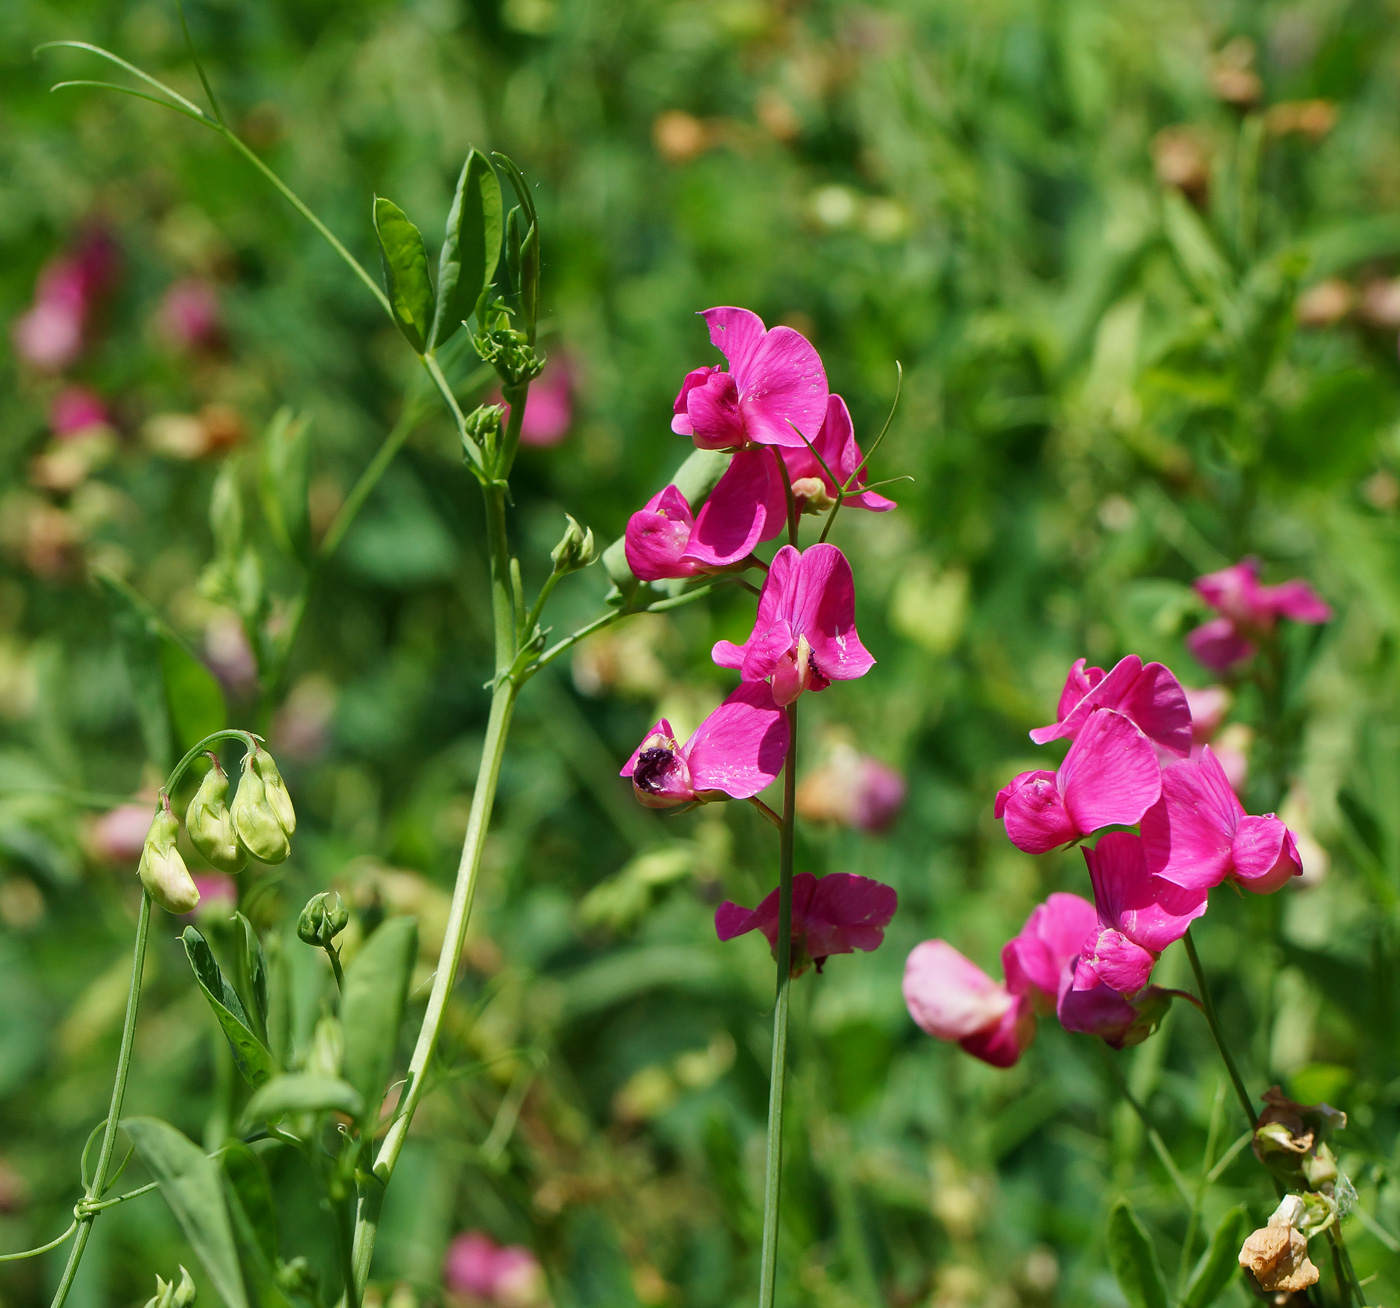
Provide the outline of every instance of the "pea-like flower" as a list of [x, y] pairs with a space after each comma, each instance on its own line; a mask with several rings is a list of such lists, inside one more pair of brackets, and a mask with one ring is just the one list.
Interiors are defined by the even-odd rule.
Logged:
[[1191, 631], [1186, 638], [1187, 649], [1207, 668], [1223, 672], [1247, 660], [1256, 653], [1258, 641], [1271, 635], [1280, 617], [1307, 624], [1323, 624], [1332, 617], [1332, 609], [1305, 580], [1293, 579], [1273, 586], [1259, 583], [1260, 560], [1248, 557], [1238, 563], [1199, 578], [1194, 585], [1197, 592], [1219, 615]]
[[[897, 894], [892, 887], [860, 875], [835, 873], [818, 878], [809, 873], [799, 873], [793, 879], [791, 975], [797, 976], [814, 962], [819, 972], [830, 955], [874, 950], [882, 943], [885, 929], [897, 909]], [[779, 923], [779, 890], [775, 888], [753, 911], [726, 900], [715, 912], [716, 933], [723, 942], [755, 930], [761, 931], [776, 955]]]
[[1005, 822], [1008, 837], [1022, 851], [1038, 855], [1111, 825], [1135, 825], [1161, 795], [1161, 769], [1151, 743], [1126, 715], [1100, 707], [1089, 714], [1057, 773], [1041, 770], [1021, 773], [997, 794], [994, 815]]
[[746, 799], [758, 794], [779, 776], [788, 750], [790, 731], [786, 716], [774, 703], [770, 688], [762, 682], [742, 683], [696, 730], [684, 744], [679, 743], [668, 720], [657, 722], [619, 773], [632, 780], [635, 797], [647, 807], [662, 808], [726, 798]]
[[876, 662], [861, 643], [855, 627], [853, 578], [850, 565], [838, 547], [819, 543], [801, 553], [786, 545], [775, 555], [760, 595], [754, 629], [742, 646], [720, 640], [711, 653], [717, 665], [738, 669], [744, 681], [772, 680], [773, 698], [780, 706], [792, 703], [804, 690], [822, 690], [834, 680], [858, 679]]
[[751, 443], [801, 448], [816, 435], [825, 417], [828, 394], [827, 377], [817, 351], [799, 332], [781, 325], [767, 330], [759, 316], [742, 308], [718, 307], [703, 311], [713, 345], [723, 353], [729, 365], [728, 372], [710, 365], [689, 372], [674, 403], [673, 432], [692, 437], [697, 447], [708, 449], [740, 448]]
[[1161, 663], [1144, 664], [1137, 655], [1128, 655], [1106, 673], [1103, 669], [1085, 667], [1086, 659], [1078, 659], [1071, 668], [1058, 703], [1056, 723], [1030, 731], [1031, 740], [1040, 745], [1064, 737], [1075, 739], [1096, 709], [1112, 709], [1130, 720], [1143, 734], [1169, 752], [1183, 757], [1190, 752], [1192, 719], [1185, 692], [1174, 675]]
[[1272, 893], [1303, 871], [1293, 833], [1272, 813], [1261, 816], [1247, 815], [1218, 759], [1208, 745], [1197, 758], [1183, 760], [1163, 770], [1161, 778], [1162, 797], [1144, 814], [1141, 827], [1148, 867], [1163, 879], [1189, 889], [1208, 889], [1228, 878], [1256, 893]]

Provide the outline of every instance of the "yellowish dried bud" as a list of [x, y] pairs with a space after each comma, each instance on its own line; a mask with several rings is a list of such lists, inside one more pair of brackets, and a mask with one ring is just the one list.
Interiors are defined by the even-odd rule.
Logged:
[[154, 902], [172, 914], [182, 914], [192, 911], [200, 901], [199, 892], [176, 846], [179, 828], [178, 819], [163, 805], [155, 815], [146, 837], [138, 870], [138, 874], [143, 886]]
[[227, 776], [214, 758], [211, 768], [202, 781], [186, 812], [186, 828], [196, 849], [216, 869], [230, 873], [239, 872], [246, 862], [246, 853], [239, 843], [227, 801], [229, 784]]

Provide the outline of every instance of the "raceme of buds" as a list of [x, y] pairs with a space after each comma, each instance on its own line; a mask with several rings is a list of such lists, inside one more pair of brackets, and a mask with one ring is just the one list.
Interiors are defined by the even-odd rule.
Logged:
[[146, 838], [137, 874], [151, 899], [169, 912], [180, 915], [191, 911], [199, 904], [200, 894], [176, 846], [179, 822], [164, 803], [153, 819]]
[[227, 801], [229, 785], [228, 778], [214, 755], [210, 754], [211, 768], [202, 781], [186, 812], [186, 828], [196, 849], [214, 868], [231, 873], [240, 871], [246, 862], [246, 854], [239, 842]]
[[157, 1283], [155, 1295], [147, 1301], [145, 1308], [187, 1308], [195, 1302], [197, 1292], [196, 1287], [187, 1269], [181, 1264], [179, 1282], [169, 1282], [157, 1275], [156, 1279]]
[[335, 891], [320, 892], [310, 899], [299, 916], [297, 924], [297, 935], [304, 943], [321, 948], [329, 948], [338, 934], [344, 930], [349, 920], [349, 910]]
[[566, 514], [567, 527], [563, 537], [551, 552], [555, 573], [566, 574], [585, 568], [594, 562], [599, 555], [592, 530], [583, 528], [572, 516]]
[[295, 829], [295, 817], [289, 796], [271, 757], [266, 751], [258, 748], [243, 759], [243, 773], [232, 808], [234, 826], [239, 840], [252, 856], [265, 863], [273, 864], [283, 862], [290, 853], [290, 837]]

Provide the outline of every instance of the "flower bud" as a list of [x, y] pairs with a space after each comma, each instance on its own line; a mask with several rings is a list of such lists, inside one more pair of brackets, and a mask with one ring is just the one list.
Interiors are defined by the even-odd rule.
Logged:
[[486, 450], [495, 449], [499, 442], [502, 423], [506, 410], [503, 404], [489, 404], [480, 406], [464, 419], [464, 431], [476, 444], [481, 449]]
[[227, 802], [228, 777], [212, 754], [212, 765], [191, 801], [186, 813], [186, 827], [192, 842], [200, 854], [216, 869], [230, 874], [241, 870], [246, 860], [245, 852], [239, 844]]
[[179, 914], [190, 912], [199, 903], [199, 892], [176, 846], [179, 827], [175, 816], [163, 805], [156, 814], [148, 831], [137, 873], [144, 888], [154, 901], [170, 913]]
[[190, 1308], [196, 1298], [196, 1287], [186, 1268], [181, 1264], [179, 1283], [166, 1281], [157, 1274], [156, 1294], [146, 1303], [145, 1308]]
[[585, 529], [570, 515], [566, 515], [568, 525], [564, 535], [551, 553], [555, 573], [566, 574], [589, 566], [598, 556], [594, 535], [591, 529]]
[[310, 899], [300, 914], [297, 925], [297, 934], [303, 942], [316, 947], [329, 948], [337, 934], [344, 930], [349, 920], [349, 910], [335, 891], [320, 892]]
[[288, 834], [270, 803], [267, 785], [258, 768], [250, 767], [245, 757], [244, 769], [231, 811], [235, 831], [240, 842], [253, 857], [264, 863], [273, 864], [283, 862], [291, 852]]

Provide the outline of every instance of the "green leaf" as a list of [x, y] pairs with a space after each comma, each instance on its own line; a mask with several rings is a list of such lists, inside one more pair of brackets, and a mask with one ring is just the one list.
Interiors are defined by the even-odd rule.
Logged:
[[1207, 1248], [1196, 1265], [1181, 1302], [1181, 1308], [1209, 1308], [1224, 1291], [1237, 1271], [1239, 1250], [1249, 1225], [1246, 1209], [1241, 1204], [1227, 1212], [1215, 1231]]
[[439, 264], [437, 308], [431, 341], [434, 349], [447, 341], [474, 309], [482, 292], [492, 281], [500, 255], [502, 236], [502, 204], [499, 181], [488, 160], [474, 148], [469, 154], [460, 175], [449, 214]]
[[270, 530], [279, 547], [291, 558], [306, 564], [310, 557], [310, 536], [308, 498], [310, 451], [307, 419], [295, 416], [289, 408], [283, 407], [276, 414], [264, 435], [261, 448], [259, 487], [263, 510]]
[[540, 257], [538, 227], [532, 224], [521, 243], [520, 250], [520, 294], [522, 309], [532, 337], [538, 314], [540, 271]]
[[1160, 1267], [1147, 1233], [1126, 1201], [1120, 1199], [1110, 1212], [1107, 1237], [1109, 1262], [1120, 1287], [1132, 1308], [1168, 1308], [1168, 1300]]
[[161, 632], [159, 642], [159, 654], [167, 707], [176, 745], [182, 753], [209, 735], [226, 727], [228, 723], [227, 707], [222, 687], [207, 666], [187, 650], [181, 642]]
[[[262, 1161], [249, 1146], [235, 1139], [226, 1143], [221, 1152], [221, 1164], [233, 1200], [242, 1211], [250, 1235], [269, 1266], [275, 1265], [278, 1252], [278, 1234], [276, 1212], [269, 1179]], [[235, 1226], [241, 1225], [237, 1219], [240, 1214], [233, 1211]]]
[[1228, 312], [1231, 278], [1228, 263], [1199, 215], [1179, 193], [1172, 191], [1163, 196], [1163, 224], [1168, 243], [1184, 276], [1200, 297], [1222, 317]]
[[244, 1112], [244, 1121], [250, 1124], [272, 1120], [290, 1113], [314, 1113], [337, 1111], [359, 1119], [366, 1105], [356, 1088], [340, 1078], [308, 1073], [278, 1075], [265, 1084], [253, 1095]]
[[343, 1073], [361, 1097], [365, 1125], [377, 1118], [396, 1048], [412, 969], [417, 952], [417, 923], [411, 916], [387, 918], [367, 940], [346, 969], [341, 1011], [344, 1042]]
[[158, 1183], [161, 1192], [227, 1308], [249, 1308], [217, 1162], [167, 1122], [152, 1118], [125, 1119], [122, 1125], [148, 1171]]
[[240, 999], [224, 976], [205, 939], [195, 927], [186, 927], [181, 937], [195, 976], [228, 1040], [237, 1066], [247, 1082], [256, 1090], [272, 1078], [276, 1067], [269, 1050], [254, 1032]]
[[243, 913], [234, 913], [234, 919], [241, 925], [242, 933], [240, 961], [241, 978], [248, 1003], [251, 1007], [250, 1016], [257, 1034], [266, 1042], [267, 1036], [267, 1019], [269, 1007], [268, 992], [268, 972], [266, 958], [261, 941], [251, 923]]
[[387, 289], [395, 320], [408, 343], [421, 355], [425, 350], [434, 312], [434, 298], [422, 236], [417, 228], [395, 204], [381, 197], [375, 197], [373, 214]]

